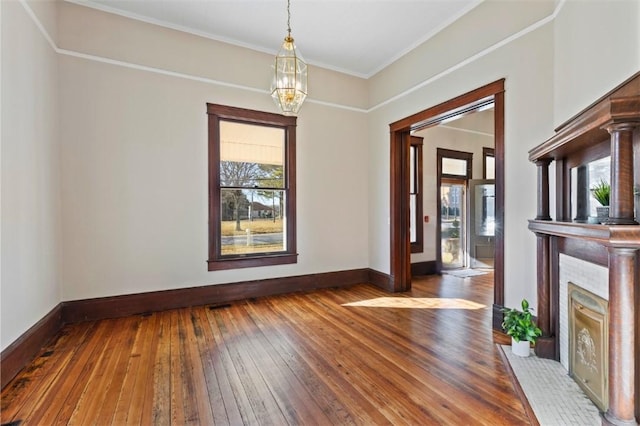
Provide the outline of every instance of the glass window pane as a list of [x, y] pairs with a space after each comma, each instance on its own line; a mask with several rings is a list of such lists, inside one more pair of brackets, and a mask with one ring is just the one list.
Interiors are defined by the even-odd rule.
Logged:
[[417, 240], [417, 226], [416, 207], [417, 209], [416, 203], [417, 197], [415, 194], [411, 194], [410, 197], [410, 243], [415, 243]]
[[475, 234], [481, 236], [495, 236], [495, 184], [490, 184], [482, 185], [478, 184], [475, 188]]
[[409, 161], [410, 165], [410, 176], [409, 178], [410, 182], [410, 186], [409, 193], [414, 194], [417, 192], [416, 189], [416, 147], [411, 145], [409, 151], [410, 157]]
[[231, 255], [280, 252], [286, 251], [285, 236], [286, 223], [283, 214], [285, 210], [285, 192], [278, 190], [254, 190], [222, 189], [221, 194], [221, 255]]
[[495, 157], [490, 156], [486, 156], [485, 159], [485, 165], [486, 175], [485, 179], [495, 179]]
[[442, 174], [448, 175], [467, 176], [467, 160], [450, 158], [442, 157]]
[[220, 172], [221, 186], [226, 187], [267, 188], [284, 188], [284, 165], [285, 143], [285, 130], [281, 128], [254, 125], [220, 120]]

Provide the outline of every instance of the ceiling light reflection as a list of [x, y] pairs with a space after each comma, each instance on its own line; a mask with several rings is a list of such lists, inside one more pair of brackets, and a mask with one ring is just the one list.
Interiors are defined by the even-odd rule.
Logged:
[[486, 305], [464, 299], [454, 298], [421, 298], [399, 297], [380, 297], [373, 299], [365, 300], [342, 304], [342, 306], [357, 307], [390, 308], [432, 309], [461, 309], [474, 310], [486, 308]]

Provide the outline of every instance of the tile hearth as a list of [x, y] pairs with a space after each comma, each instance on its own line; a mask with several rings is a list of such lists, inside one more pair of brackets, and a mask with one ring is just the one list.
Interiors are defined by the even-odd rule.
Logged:
[[538, 421], [541, 426], [586, 426], [590, 425], [600, 426], [602, 421], [597, 408], [568, 374], [567, 370], [557, 361], [539, 358], [533, 354], [526, 359], [512, 354], [510, 346], [501, 344], [500, 348], [503, 352]]

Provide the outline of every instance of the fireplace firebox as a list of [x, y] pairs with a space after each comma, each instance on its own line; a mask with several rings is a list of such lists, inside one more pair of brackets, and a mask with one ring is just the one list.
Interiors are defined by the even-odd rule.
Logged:
[[568, 286], [569, 314], [569, 373], [588, 396], [601, 411], [605, 412], [608, 406], [608, 304], [606, 300], [570, 282]]

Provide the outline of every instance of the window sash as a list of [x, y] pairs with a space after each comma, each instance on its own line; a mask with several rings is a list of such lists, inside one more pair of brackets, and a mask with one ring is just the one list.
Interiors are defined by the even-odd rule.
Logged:
[[[209, 271], [290, 263], [297, 262], [296, 244], [295, 165], [296, 118], [274, 114], [219, 105], [207, 104], [209, 128], [209, 250], [208, 267]], [[282, 129], [282, 157], [281, 184], [275, 179], [263, 186], [256, 183], [256, 178], [244, 181], [223, 183], [221, 175], [221, 126], [232, 122], [235, 127], [239, 124], [247, 124], [251, 126], [264, 126], [267, 131]], [[245, 203], [244, 215], [246, 220], [244, 224], [245, 228], [240, 227], [240, 231], [245, 231], [253, 226], [253, 219], [268, 219], [255, 215], [255, 209], [249, 213], [245, 205], [248, 201], [252, 207], [258, 207], [257, 201], [265, 207], [264, 197], [260, 197], [262, 201], [255, 199], [255, 192], [253, 202], [245, 200], [247, 196], [251, 197], [251, 191], [268, 192], [281, 192], [283, 200], [279, 200], [279, 214], [282, 225], [282, 242], [256, 250], [256, 244], [250, 244], [248, 250], [246, 244], [256, 241], [256, 232], [252, 231], [250, 237], [238, 235], [234, 225], [230, 235], [223, 235], [222, 221], [229, 218], [229, 212], [223, 212], [224, 204], [222, 197], [224, 192], [234, 190], [247, 192], [235, 202]], [[232, 245], [238, 248], [244, 237], [245, 249], [231, 252], [224, 247], [223, 238], [232, 237]], [[261, 159], [253, 156], [252, 150], [236, 150], [232, 155], [252, 161]], [[260, 215], [265, 216], [271, 210], [267, 207], [261, 209]], [[240, 210], [232, 221], [236, 222], [240, 217]], [[272, 221], [276, 211], [275, 207], [270, 214]], [[269, 162], [273, 163], [277, 153], [275, 157], [271, 154]], [[225, 224], [225, 232], [229, 234], [228, 228], [230, 224]], [[264, 243], [264, 238], [260, 236], [260, 244]]]

